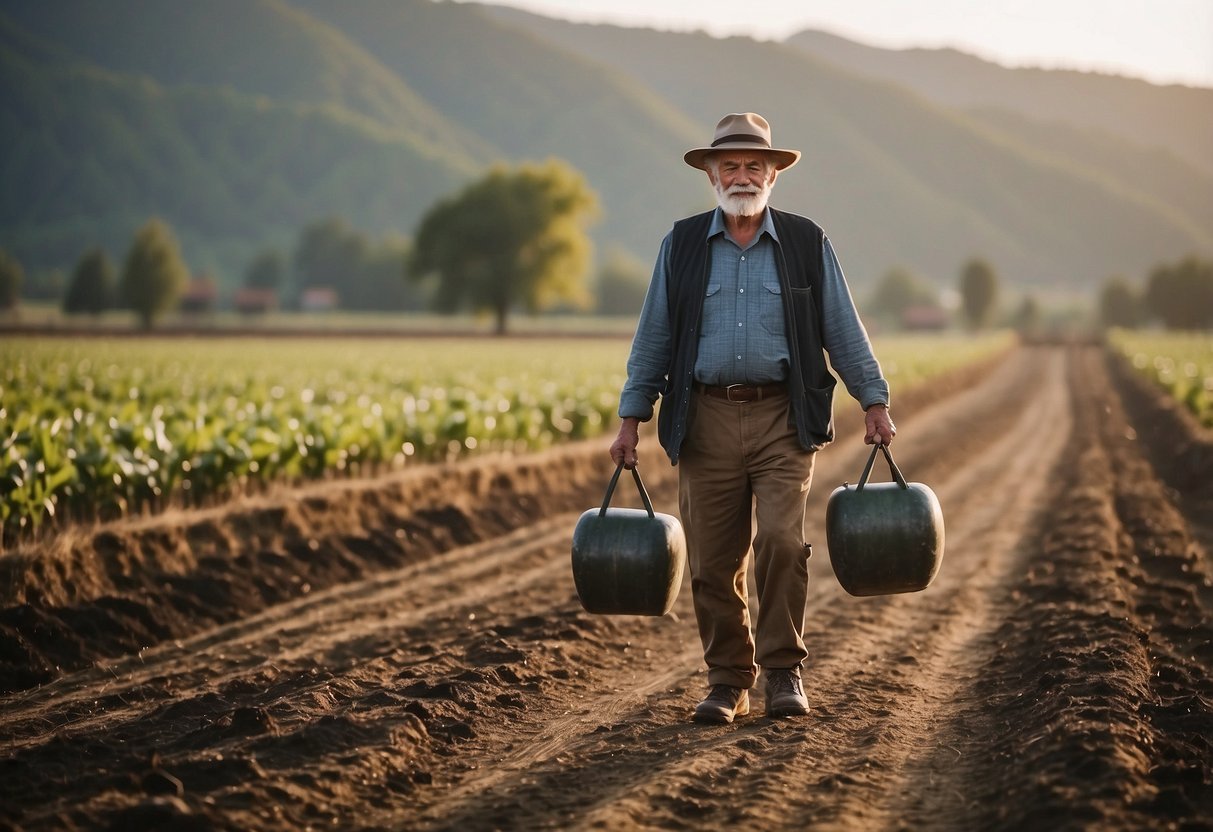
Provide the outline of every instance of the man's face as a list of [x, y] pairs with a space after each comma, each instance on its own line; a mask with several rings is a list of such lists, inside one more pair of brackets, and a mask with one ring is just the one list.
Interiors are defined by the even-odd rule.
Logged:
[[707, 166], [708, 177], [716, 192], [718, 204], [725, 213], [732, 216], [750, 217], [760, 214], [765, 209], [778, 172], [765, 153], [757, 152], [734, 151], [722, 151], [712, 155]]

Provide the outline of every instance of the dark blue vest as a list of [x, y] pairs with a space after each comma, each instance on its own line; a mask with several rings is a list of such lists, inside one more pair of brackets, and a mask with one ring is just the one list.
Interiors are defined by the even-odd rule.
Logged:
[[[817, 295], [822, 279], [825, 234], [819, 226], [805, 217], [768, 208], [779, 240], [774, 247], [781, 288], [791, 364], [788, 385], [792, 414], [802, 448], [816, 451], [833, 440], [832, 401], [836, 380], [829, 371], [823, 352], [821, 306]], [[710, 245], [707, 236], [713, 211], [677, 221], [672, 232], [667, 294], [672, 344], [670, 364], [658, 419], [658, 438], [673, 464], [677, 464], [685, 434], [707, 281], [710, 270]]]

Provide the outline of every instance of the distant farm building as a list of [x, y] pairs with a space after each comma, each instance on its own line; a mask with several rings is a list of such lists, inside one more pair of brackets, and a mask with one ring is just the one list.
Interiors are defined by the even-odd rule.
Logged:
[[218, 296], [218, 286], [214, 278], [208, 275], [202, 275], [191, 280], [187, 285], [180, 299], [180, 310], [183, 314], [194, 316], [210, 313], [214, 310]]
[[904, 329], [915, 331], [938, 331], [946, 329], [951, 321], [947, 311], [937, 306], [929, 305], [913, 305], [904, 310], [901, 317], [901, 324]]
[[277, 290], [265, 288], [253, 288], [245, 287], [237, 290], [233, 296], [232, 304], [234, 309], [241, 314], [246, 316], [263, 315], [278, 308]]
[[330, 311], [338, 308], [339, 299], [336, 290], [330, 287], [311, 287], [304, 290], [300, 298], [300, 307], [303, 311], [314, 312]]

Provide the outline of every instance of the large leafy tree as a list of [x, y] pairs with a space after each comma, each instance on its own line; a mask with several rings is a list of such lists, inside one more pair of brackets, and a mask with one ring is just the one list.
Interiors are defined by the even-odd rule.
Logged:
[[170, 228], [163, 221], [153, 218], [143, 225], [137, 232], [125, 262], [120, 287], [122, 297], [128, 306], [136, 312], [144, 328], [151, 328], [156, 317], [174, 307], [188, 282], [188, 270], [181, 256], [177, 241]]
[[597, 197], [580, 173], [560, 161], [550, 160], [541, 164], [524, 164], [514, 169], [498, 166], [453, 197], [436, 203], [422, 219], [407, 270], [414, 279], [437, 276], [434, 305], [441, 312], [453, 312], [466, 305], [477, 311], [489, 311], [495, 316], [497, 334], [505, 334], [510, 311], [518, 305], [533, 313], [561, 301], [583, 306], [589, 301], [585, 284], [592, 249], [584, 227], [597, 209]]
[[110, 307], [112, 303], [116, 280], [114, 267], [104, 250], [100, 248], [93, 248], [84, 254], [74, 268], [63, 302], [63, 310], [69, 314], [85, 314], [98, 315]]
[[1163, 322], [1168, 329], [1199, 329], [1213, 327], [1213, 262], [1202, 260], [1194, 256], [1190, 256], [1174, 264], [1165, 264], [1154, 267], [1149, 276], [1145, 293], [1146, 304]]
[[996, 310], [999, 286], [998, 278], [992, 266], [982, 259], [975, 258], [968, 261], [961, 270], [960, 291], [963, 313], [971, 328], [982, 329], [992, 321]]

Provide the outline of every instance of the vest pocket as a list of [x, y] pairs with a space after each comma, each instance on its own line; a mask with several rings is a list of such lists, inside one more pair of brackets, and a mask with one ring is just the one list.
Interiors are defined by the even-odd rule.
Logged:
[[826, 444], [833, 439], [832, 410], [833, 396], [836, 382], [831, 381], [828, 386], [819, 388], [806, 388], [804, 392], [803, 401], [806, 426], [813, 444], [818, 445]]

